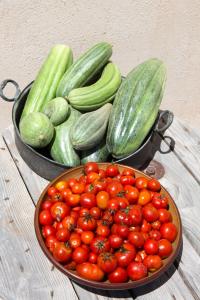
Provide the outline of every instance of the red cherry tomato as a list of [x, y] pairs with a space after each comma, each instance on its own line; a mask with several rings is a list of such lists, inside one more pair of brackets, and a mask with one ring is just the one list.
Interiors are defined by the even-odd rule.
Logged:
[[72, 249], [68, 246], [65, 245], [65, 243], [61, 242], [57, 244], [56, 245], [53, 251], [53, 257], [59, 262], [65, 263], [69, 261], [71, 258], [72, 253]]
[[42, 234], [44, 238], [46, 238], [51, 235], [55, 235], [56, 231], [54, 227], [50, 225], [45, 225], [42, 229]]
[[133, 176], [127, 176], [129, 175], [125, 176], [121, 176], [120, 178], [120, 181], [123, 186], [128, 185], [132, 185], [130, 186], [134, 185], [136, 180], [135, 179]]
[[118, 175], [119, 174], [119, 170], [117, 165], [111, 164], [106, 168], [106, 176], [109, 177], [114, 177]]
[[42, 225], [51, 225], [53, 223], [53, 219], [51, 214], [49, 210], [42, 210], [39, 215], [39, 223]]
[[77, 223], [80, 228], [84, 230], [91, 231], [93, 231], [96, 227], [97, 224], [95, 219], [90, 215], [92, 214], [87, 214], [85, 215], [81, 217], [80, 216]]
[[110, 249], [110, 243], [108, 239], [100, 236], [99, 237], [95, 237], [92, 241], [90, 245], [90, 248], [93, 253], [98, 254], [99, 254], [103, 252], [108, 252]]
[[70, 231], [66, 228], [62, 228], [58, 230], [57, 230], [56, 234], [56, 238], [61, 242], [65, 242], [69, 240], [70, 235]]
[[42, 201], [41, 209], [43, 210], [47, 210], [51, 208], [51, 206], [55, 203], [52, 201], [53, 200], [47, 199], [43, 202]]
[[[67, 216], [62, 220], [62, 222], [63, 228], [65, 228], [69, 230], [69, 231], [73, 231], [76, 225], [76, 221], [74, 217], [71, 215]], [[71, 213], [72, 215], [72, 212]]]
[[110, 231], [109, 226], [101, 224], [102, 225], [98, 225], [96, 231], [97, 235], [105, 237], [108, 237], [110, 233]]
[[98, 173], [99, 171], [98, 164], [94, 162], [87, 162], [84, 166], [84, 171], [86, 175], [91, 172], [95, 172]]
[[71, 248], [75, 249], [81, 245], [81, 238], [80, 234], [79, 234], [75, 232], [73, 232], [70, 237], [69, 239], [69, 243], [71, 247]]
[[159, 241], [161, 239], [161, 235], [160, 231], [156, 230], [151, 230], [149, 233], [149, 237], [152, 239], [156, 239], [154, 240]]
[[73, 252], [72, 257], [73, 261], [77, 263], [77, 264], [81, 264], [87, 261], [88, 257], [88, 251], [82, 247], [77, 247]]
[[116, 234], [113, 234], [109, 236], [109, 238], [110, 246], [115, 249], [120, 248], [122, 246], [123, 242], [123, 238], [120, 236]]
[[94, 184], [90, 183], [91, 184], [86, 184], [85, 187], [84, 191], [85, 193], [89, 193], [96, 194], [98, 192], [97, 188]]
[[91, 231], [83, 231], [81, 234], [81, 241], [85, 244], [90, 244], [94, 237], [94, 233]]
[[87, 182], [88, 184], [93, 183], [97, 180], [101, 178], [100, 177], [98, 173], [96, 172], [89, 172], [87, 175]]
[[147, 184], [148, 189], [150, 189], [152, 191], [156, 192], [160, 191], [161, 187], [160, 183], [155, 179], [152, 179], [148, 181], [148, 186]]
[[122, 283], [127, 282], [128, 278], [127, 272], [124, 268], [118, 267], [113, 271], [113, 272], [108, 275], [108, 278], [111, 283]]
[[81, 182], [78, 182], [74, 184], [71, 188], [73, 193], [75, 194], [79, 194], [83, 193], [85, 188], [85, 184]]
[[152, 255], [157, 254], [158, 252], [158, 241], [157, 241], [153, 239], [147, 239], [144, 244], [144, 249], [147, 254]]
[[52, 186], [53, 187], [49, 187], [47, 191], [48, 196], [51, 197], [53, 197], [51, 196], [58, 192], [58, 190], [54, 187]]
[[131, 205], [132, 204], [133, 204], [137, 202], [139, 197], [139, 190], [137, 188], [130, 185], [126, 185], [124, 188], [125, 192], [125, 196]]
[[68, 207], [65, 203], [61, 202], [56, 202], [51, 208], [51, 214], [53, 218], [59, 222], [66, 216], [70, 214], [70, 210], [69, 205]]
[[162, 236], [162, 238], [169, 240], [171, 242], [172, 242], [176, 239], [177, 235], [177, 229], [175, 225], [176, 224], [174, 224], [170, 222], [162, 224], [160, 228], [160, 232]]
[[150, 232], [151, 228], [151, 224], [149, 223], [144, 219], [143, 220], [141, 227], [141, 232], [146, 233]]
[[129, 212], [129, 214], [131, 218], [131, 222], [133, 226], [136, 226], [141, 224], [142, 220], [142, 210], [140, 205], [133, 205]]
[[131, 262], [128, 267], [127, 270], [128, 275], [130, 279], [134, 281], [139, 280], [146, 277], [148, 275], [147, 268], [142, 262]]
[[72, 194], [70, 195], [69, 195], [66, 202], [68, 206], [69, 205], [70, 207], [74, 207], [79, 205], [80, 203], [80, 195], [78, 194]]
[[158, 220], [151, 223], [151, 225], [152, 229], [159, 230], [161, 225], [161, 222]]
[[129, 231], [129, 229], [127, 225], [121, 224], [117, 224], [117, 228], [116, 232], [119, 236], [123, 238], [123, 239], [128, 237]]
[[116, 257], [118, 262], [118, 266], [122, 267], [126, 267], [135, 259], [136, 253], [135, 247], [132, 244], [128, 243], [124, 243], [120, 249], [116, 252], [115, 251], [115, 255]]
[[135, 177], [135, 173], [134, 170], [127, 168], [125, 168], [122, 172], [122, 176], [131, 176]]
[[106, 209], [108, 205], [109, 197], [109, 193], [105, 191], [101, 191], [97, 193], [96, 198], [97, 206], [101, 209]]
[[96, 180], [94, 183], [94, 190], [95, 188], [97, 192], [104, 191], [106, 189], [107, 183], [105, 179], [98, 179], [100, 180]]
[[106, 177], [106, 173], [105, 170], [101, 169], [99, 169], [99, 175], [101, 179], [105, 178]]
[[94, 194], [90, 193], [83, 193], [80, 198], [80, 203], [82, 207], [90, 209], [91, 208], [95, 206], [96, 206], [97, 202], [96, 204], [96, 199]]
[[90, 262], [85, 262], [81, 264], [79, 264], [77, 265], [76, 270], [79, 276], [80, 276], [88, 280], [98, 281], [102, 281], [104, 277], [104, 273], [96, 264], [88, 263]]
[[61, 192], [63, 199], [63, 200], [67, 201], [69, 196], [73, 193], [72, 192], [70, 188], [67, 188], [62, 191]]
[[146, 220], [148, 222], [152, 222], [156, 221], [159, 217], [159, 213], [157, 209], [154, 206], [150, 205], [149, 206], [148, 204], [144, 206], [142, 210], [143, 216]]
[[117, 265], [117, 261], [116, 257], [112, 254], [108, 252], [103, 252], [105, 253], [102, 253], [98, 256], [97, 263], [101, 270], [102, 270], [106, 273], [110, 273], [114, 271], [116, 269]]
[[123, 187], [121, 183], [116, 180], [112, 180], [112, 181], [108, 183], [106, 190], [109, 193], [110, 197], [114, 198], [116, 196], [120, 196], [123, 191]]
[[51, 235], [47, 236], [47, 237], [45, 241], [45, 246], [46, 244], [47, 248], [49, 248], [50, 252], [54, 252], [53, 251], [57, 244], [59, 244], [59, 242], [55, 236], [56, 235]]
[[171, 213], [167, 210], [165, 209], [158, 209], [159, 217], [159, 221], [162, 223], [164, 223], [172, 221], [172, 217]]
[[55, 188], [60, 192], [61, 192], [66, 189], [68, 188], [68, 182], [63, 180], [64, 181], [60, 181], [55, 184]]
[[136, 180], [135, 185], [139, 190], [143, 189], [147, 189], [148, 185], [148, 179], [147, 179], [144, 177], [137, 177]]
[[128, 236], [128, 238], [129, 242], [135, 246], [135, 247], [140, 248], [143, 246], [145, 241], [143, 236], [141, 232], [130, 232]]
[[101, 211], [99, 207], [92, 207], [89, 212], [90, 212], [90, 213], [93, 218], [98, 220], [101, 216]]
[[144, 258], [143, 263], [147, 268], [150, 272], [154, 272], [161, 268], [163, 264], [162, 260], [161, 260], [160, 256], [156, 255], [149, 255]]
[[71, 189], [76, 183], [78, 183], [77, 179], [73, 178], [70, 178], [68, 181], [68, 185]]
[[92, 252], [90, 252], [88, 257], [88, 261], [93, 264], [96, 264], [97, 262], [98, 255]]
[[159, 249], [158, 254], [162, 259], [167, 257], [172, 254], [173, 248], [171, 242], [170, 242], [166, 239], [161, 239], [160, 241], [159, 239], [158, 246], [159, 244]]

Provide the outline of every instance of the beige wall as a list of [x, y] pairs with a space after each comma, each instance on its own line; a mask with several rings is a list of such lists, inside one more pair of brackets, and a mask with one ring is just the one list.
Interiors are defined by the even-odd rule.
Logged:
[[[32, 1], [26, 0], [0, 0], [0, 80], [7, 78], [14, 78], [22, 88], [33, 79], [43, 59], [52, 45], [56, 43], [66, 43], [72, 47], [75, 57], [96, 42], [104, 40], [113, 44], [113, 59], [119, 66], [123, 74], [127, 73], [132, 67], [150, 57], [158, 57], [165, 61], [168, 71], [168, 79], [162, 107], [173, 111], [176, 115], [197, 127], [200, 123], [200, 0], [109, 0], [105, 1], [97, 0], [56, 0], [42, 1], [36, 0]], [[0, 102], [2, 123], [5, 127], [10, 121], [10, 112], [12, 105]], [[2, 114], [2, 110], [8, 112]]]

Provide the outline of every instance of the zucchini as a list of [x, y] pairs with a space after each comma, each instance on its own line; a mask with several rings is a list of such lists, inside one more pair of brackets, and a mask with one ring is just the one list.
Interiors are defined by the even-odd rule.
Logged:
[[81, 114], [77, 111], [70, 107], [70, 114], [68, 118], [65, 122], [60, 125], [55, 127], [55, 133], [56, 131], [55, 137], [52, 144], [50, 148], [50, 153], [52, 158], [56, 161], [65, 165], [69, 167], [72, 167], [80, 165], [80, 159], [78, 154], [73, 148], [70, 139], [70, 132], [72, 127]]
[[106, 64], [112, 54], [112, 49], [111, 45], [105, 42], [102, 42], [97, 44], [90, 49], [86, 52], [76, 61], [74, 63], [65, 73], [62, 78], [58, 86], [57, 90], [56, 95], [60, 97], [64, 97], [68, 96], [69, 92], [72, 90], [83, 86], [92, 79], [92, 77], [96, 75], [101, 68]]
[[81, 160], [81, 164], [84, 164], [91, 161], [92, 162], [106, 162], [109, 155], [109, 153], [106, 144], [105, 139], [103, 139], [100, 144], [93, 148], [89, 150], [82, 151], [82, 156], [81, 154], [82, 159]]
[[69, 67], [72, 64], [73, 60], [72, 52], [70, 48], [64, 45], [55, 45], [51, 50], [48, 56], [44, 62], [38, 73], [29, 93], [21, 116], [21, 119], [32, 112], [42, 111], [47, 102], [55, 98], [56, 94], [56, 90], [61, 78], [65, 72]]
[[65, 99], [61, 97], [58, 97], [53, 99], [46, 104], [43, 109], [43, 113], [48, 117], [54, 126], [56, 126], [64, 122], [66, 119], [68, 115], [69, 111], [69, 107], [68, 103]]
[[89, 112], [84, 114], [77, 120], [72, 128], [71, 135], [71, 141], [74, 148], [78, 150], [85, 150], [90, 149], [97, 145], [103, 138], [105, 134], [107, 127], [109, 115], [112, 108], [112, 104], [108, 103], [95, 111], [91, 112]]
[[123, 158], [137, 150], [142, 143], [155, 122], [163, 95], [166, 78], [166, 69], [162, 61], [155, 59], [151, 59], [138, 66], [128, 74], [128, 75], [123, 81], [117, 93], [113, 104], [113, 108], [110, 115], [106, 141], [109, 152], [116, 158]]
[[118, 88], [119, 88], [121, 81], [121, 75], [118, 67], [113, 63], [108, 63], [105, 67], [101, 76], [99, 80], [95, 83], [89, 86], [84, 87], [80, 88], [74, 89], [70, 92], [67, 98], [71, 105], [75, 108], [81, 111], [90, 111], [95, 110], [98, 108], [111, 101], [114, 97]]
[[53, 137], [54, 133], [54, 128], [52, 124], [46, 115], [40, 112], [34, 112], [24, 117], [19, 126], [20, 134], [21, 137], [24, 142], [29, 145], [35, 148], [42, 148], [47, 146], [51, 141]]

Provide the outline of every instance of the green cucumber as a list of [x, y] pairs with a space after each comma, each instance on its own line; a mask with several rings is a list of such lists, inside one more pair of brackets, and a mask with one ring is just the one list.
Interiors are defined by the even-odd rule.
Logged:
[[128, 156], [139, 148], [152, 127], [157, 117], [164, 90], [166, 78], [166, 69], [162, 61], [155, 59], [151, 59], [138, 66], [128, 74], [128, 76], [123, 80], [114, 100], [112, 111], [110, 115], [106, 141], [109, 152], [116, 158], [122, 158]]
[[69, 111], [69, 107], [68, 103], [65, 99], [61, 97], [57, 97], [48, 102], [44, 107], [42, 112], [48, 117], [54, 126], [56, 126], [64, 122], [66, 119], [68, 115]]
[[109, 155], [109, 154], [105, 141], [105, 139], [103, 139], [99, 145], [89, 150], [82, 151], [82, 156], [81, 154], [82, 159], [81, 160], [81, 164], [84, 164], [91, 161], [92, 162], [106, 162]]
[[65, 73], [62, 78], [58, 86], [57, 90], [56, 95], [60, 97], [64, 97], [68, 96], [69, 92], [74, 89], [84, 86], [88, 82], [90, 81], [92, 77], [96, 75], [102, 67], [107, 63], [109, 59], [112, 54], [112, 46], [106, 42], [102, 42], [97, 44], [91, 48], [86, 52], [76, 61], [74, 63]]

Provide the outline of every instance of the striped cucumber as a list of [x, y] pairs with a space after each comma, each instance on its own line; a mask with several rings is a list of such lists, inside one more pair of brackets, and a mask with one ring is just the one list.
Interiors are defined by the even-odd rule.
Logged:
[[74, 89], [70, 92], [67, 98], [71, 105], [75, 108], [81, 111], [90, 111], [95, 110], [105, 104], [111, 101], [114, 97], [120, 85], [121, 81], [121, 75], [118, 67], [113, 63], [108, 63], [105, 67], [99, 80], [95, 83], [89, 86], [84, 87], [80, 88]]
[[90, 149], [97, 145], [103, 138], [105, 134], [107, 127], [109, 116], [112, 108], [112, 104], [108, 103], [102, 107], [95, 111], [86, 113], [82, 115], [81, 116], [76, 122], [72, 128], [71, 135], [71, 141], [74, 148], [78, 150], [85, 150]]
[[79, 156], [75, 150], [73, 148], [70, 139], [70, 132], [72, 127], [77, 120], [80, 116], [80, 112], [77, 111], [70, 107], [70, 114], [67, 120], [63, 123], [55, 128], [56, 133], [55, 136], [54, 140], [51, 146], [50, 153], [53, 159], [58, 162], [70, 167], [72, 167], [80, 165], [80, 160]]
[[69, 92], [73, 89], [81, 87], [91, 80], [92, 77], [97, 74], [100, 69], [106, 64], [112, 54], [112, 49], [111, 45], [105, 42], [102, 42], [97, 44], [90, 49], [86, 52], [76, 61], [74, 63], [65, 73], [62, 78], [58, 86], [57, 90], [56, 95], [63, 97], [68, 96]]
[[62, 123], [66, 120], [69, 112], [69, 105], [67, 101], [63, 98], [61, 97], [57, 97], [48, 102], [44, 107], [42, 112], [46, 115], [54, 126], [60, 125]]
[[107, 141], [106, 141], [109, 152], [116, 158], [122, 158], [137, 150], [144, 140], [150, 130], [156, 119], [161, 101], [163, 96], [166, 78], [166, 69], [162, 61], [155, 59], [151, 59], [138, 66], [128, 74], [128, 76], [123, 81], [119, 89], [115, 98], [112, 111], [110, 115], [107, 136]]
[[109, 155], [108, 149], [107, 148], [105, 139], [103, 139], [98, 146], [95, 147], [89, 150], [82, 151], [82, 156], [81, 154], [82, 159], [81, 160], [81, 164], [84, 164], [91, 161], [92, 162], [106, 162]]
[[72, 52], [70, 48], [64, 45], [55, 45], [51, 50], [48, 56], [40, 69], [32, 86], [26, 101], [22, 114], [21, 119], [25, 116], [32, 112], [42, 111], [43, 108], [47, 102], [55, 98], [56, 94], [56, 90], [59, 83], [63, 75], [68, 68], [72, 64], [73, 60]]

